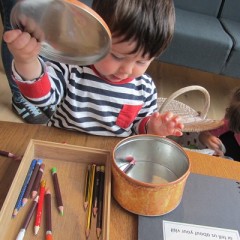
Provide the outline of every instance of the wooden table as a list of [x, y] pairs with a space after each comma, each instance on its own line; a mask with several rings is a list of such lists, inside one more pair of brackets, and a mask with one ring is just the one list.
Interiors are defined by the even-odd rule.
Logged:
[[[114, 147], [122, 138], [93, 136], [77, 132], [73, 132], [39, 125], [33, 125], [20, 123], [0, 122], [0, 149], [14, 153], [18, 155], [23, 155], [30, 139], [36, 139], [61, 143], [65, 142], [69, 144], [90, 147], [112, 151]], [[196, 173], [227, 178], [236, 180], [240, 180], [240, 163], [236, 162], [193, 152], [187, 151], [189, 157], [191, 162], [191, 172]], [[137, 216], [128, 212], [119, 206], [117, 202], [112, 197], [111, 206], [111, 212], [110, 239], [137, 240]], [[0, 156], [0, 206], [1, 208], [11, 184], [19, 165], [19, 163], [8, 158]]]

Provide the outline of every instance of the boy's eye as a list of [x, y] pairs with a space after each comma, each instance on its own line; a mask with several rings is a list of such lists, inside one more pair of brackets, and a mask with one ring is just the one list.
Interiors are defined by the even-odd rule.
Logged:
[[147, 63], [147, 61], [137, 61], [137, 64], [143, 65]]
[[121, 57], [116, 55], [112, 53], [111, 52], [112, 57], [117, 60], [121, 60], [125, 58], [121, 56]]

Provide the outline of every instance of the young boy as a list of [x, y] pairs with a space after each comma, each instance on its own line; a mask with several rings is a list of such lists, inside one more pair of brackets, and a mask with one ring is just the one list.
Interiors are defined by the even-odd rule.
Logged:
[[163, 136], [172, 135], [181, 136], [183, 127], [179, 118], [171, 113], [167, 113], [160, 115], [157, 111], [157, 97], [156, 88], [151, 78], [144, 73], [153, 59], [165, 49], [171, 40], [174, 29], [175, 14], [173, 0], [95, 0], [92, 7], [106, 22], [112, 34], [112, 46], [108, 56], [91, 66], [79, 66], [47, 61], [43, 61], [38, 55], [40, 47], [40, 43], [28, 33], [16, 29], [5, 33], [4, 38], [14, 57], [13, 66], [13, 74], [22, 93], [28, 100], [37, 106], [42, 107], [53, 104], [58, 106], [48, 125], [98, 135], [126, 137], [133, 134], [141, 134], [145, 133]]
[[[234, 90], [232, 95], [228, 106], [225, 113], [224, 119], [224, 124], [220, 127], [216, 129], [209, 131], [201, 132], [199, 135], [199, 139], [202, 144], [215, 151], [216, 154], [220, 156], [227, 156], [237, 161], [240, 161], [240, 87]], [[225, 147], [224, 152], [222, 146], [222, 145]]]

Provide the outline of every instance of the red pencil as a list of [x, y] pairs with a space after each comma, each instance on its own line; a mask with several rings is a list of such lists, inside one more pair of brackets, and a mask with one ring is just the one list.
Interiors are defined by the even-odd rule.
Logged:
[[41, 183], [39, 197], [39, 201], [38, 203], [36, 215], [34, 227], [34, 234], [37, 235], [38, 231], [39, 231], [41, 222], [42, 212], [44, 201], [45, 190], [46, 182], [45, 180], [42, 180]]

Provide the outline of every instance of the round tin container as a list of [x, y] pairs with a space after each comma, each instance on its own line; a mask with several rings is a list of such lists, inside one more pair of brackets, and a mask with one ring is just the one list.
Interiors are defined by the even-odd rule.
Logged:
[[[113, 196], [120, 205], [127, 210], [133, 213], [146, 216], [157, 216], [165, 214], [175, 209], [181, 201], [186, 181], [190, 172], [190, 162], [188, 157], [184, 150], [176, 143], [170, 139], [151, 135], [137, 135], [125, 139], [119, 142], [114, 149], [113, 154], [113, 162], [112, 166], [113, 180]], [[135, 159], [136, 161], [135, 165], [126, 173], [123, 171], [126, 167], [131, 159]]]

